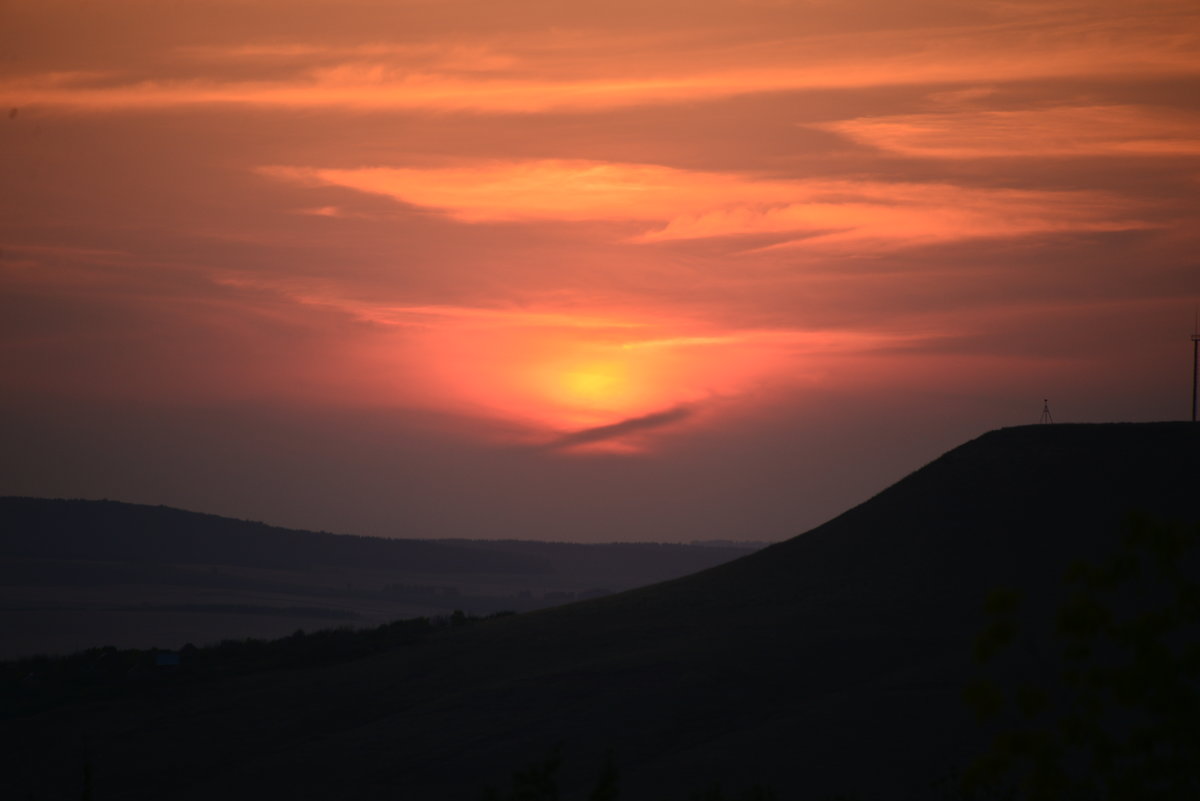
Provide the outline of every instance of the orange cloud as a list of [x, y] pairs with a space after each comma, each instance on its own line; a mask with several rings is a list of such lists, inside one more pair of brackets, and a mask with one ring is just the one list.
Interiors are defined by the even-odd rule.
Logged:
[[784, 182], [752, 182], [735, 175], [680, 170], [656, 165], [557, 160], [486, 163], [434, 169], [373, 167], [357, 169], [262, 168], [264, 174], [305, 184], [338, 186], [391, 197], [414, 205], [435, 208], [465, 222], [544, 220], [576, 221], [602, 219], [661, 221], [680, 213], [699, 212], [729, 198], [754, 194], [756, 202], [783, 203], [796, 191]]
[[1193, 76], [1200, 72], [1200, 24], [1184, 3], [1141, 4], [1136, 10], [1098, 3], [1054, 6], [994, 4], [953, 24], [908, 25], [867, 29], [852, 14], [823, 18], [818, 9], [756, 24], [753, 12], [743, 9], [680, 29], [678, 24], [642, 30], [591, 28], [581, 23], [551, 31], [521, 29], [520, 8], [513, 8], [513, 32], [492, 35], [440, 32], [422, 41], [379, 42], [375, 31], [363, 30], [359, 42], [254, 41], [174, 47], [157, 54], [152, 69], [130, 56], [128, 64], [114, 59], [90, 73], [31, 72], [0, 82], [0, 95], [7, 105], [53, 105], [100, 111], [219, 104], [288, 108], [467, 111], [490, 113], [534, 113], [552, 111], [598, 111], [639, 105], [691, 103], [756, 93], [883, 86], [1025, 81], [1051, 78]]
[[[498, 49], [493, 45], [481, 42], [446, 41], [414, 43], [394, 42], [374, 42], [350, 45], [335, 45], [311, 43], [255, 43], [230, 46], [182, 46], [174, 49], [178, 55], [199, 62], [230, 62], [251, 64], [278, 61], [305, 60], [333, 60], [340, 64], [360, 64], [369, 59], [388, 59], [390, 62], [374, 62], [380, 70], [387, 63], [408, 65], [416, 71], [461, 72], [495, 72], [508, 70], [518, 65], [520, 60], [516, 55]], [[316, 70], [312, 74], [319, 79], [324, 75], [337, 75], [339, 68]]]
[[662, 166], [578, 161], [525, 161], [430, 169], [377, 167], [357, 169], [263, 168], [265, 174], [310, 185], [333, 185], [391, 197], [414, 205], [436, 209], [464, 222], [616, 220], [656, 224], [634, 236], [633, 241], [645, 243], [727, 236], [805, 234], [804, 246], [814, 248], [839, 248], [849, 244], [891, 247], [983, 237], [1002, 237], [1071, 230], [1124, 230], [1146, 227], [1130, 203], [1100, 192], [974, 188], [940, 183], [889, 183], [877, 181], [825, 180], [784, 181], [727, 173], [681, 170]]
[[1134, 155], [1147, 156], [1200, 155], [1200, 113], [1130, 106], [1079, 106], [1009, 111], [973, 111], [952, 113], [899, 115], [853, 119], [814, 126], [839, 133], [864, 144], [909, 156], [954, 159], [1001, 157], [1065, 157]]
[[659, 241], [745, 234], [807, 234], [803, 237], [768, 246], [762, 250], [801, 247], [811, 250], [861, 252], [865, 249], [882, 250], [978, 238], [1011, 237], [1070, 231], [1115, 231], [1154, 227], [1153, 223], [1138, 220], [1130, 203], [1102, 193], [1076, 191], [1004, 190], [970, 188], [944, 184], [866, 184], [844, 191], [845, 200], [830, 202], [812, 200], [769, 209], [737, 208], [672, 219], [664, 228], [644, 234], [640, 241]]

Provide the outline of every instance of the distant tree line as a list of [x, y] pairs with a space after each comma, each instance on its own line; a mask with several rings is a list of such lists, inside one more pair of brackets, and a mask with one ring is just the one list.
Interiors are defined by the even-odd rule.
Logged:
[[16, 716], [65, 703], [92, 698], [104, 698], [154, 690], [165, 685], [188, 684], [261, 671], [300, 668], [345, 662], [413, 645], [441, 629], [469, 625], [479, 621], [514, 614], [502, 611], [482, 618], [456, 610], [449, 616], [400, 620], [370, 628], [333, 628], [310, 632], [300, 630], [279, 639], [230, 639], [199, 647], [189, 643], [177, 651], [161, 649], [118, 649], [110, 645], [61, 656], [41, 655], [0, 663], [0, 716]]

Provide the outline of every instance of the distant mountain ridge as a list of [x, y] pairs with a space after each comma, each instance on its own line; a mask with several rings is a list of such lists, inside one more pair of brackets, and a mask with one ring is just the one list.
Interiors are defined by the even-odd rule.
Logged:
[[74, 763], [69, 733], [87, 730], [98, 770], [129, 799], [261, 798], [478, 799], [485, 784], [502, 785], [515, 770], [541, 762], [556, 743], [564, 744], [563, 798], [585, 798], [604, 754], [612, 748], [621, 770], [621, 801], [678, 801], [718, 780], [733, 793], [758, 782], [773, 787], [780, 799], [826, 799], [838, 794], [875, 801], [956, 797], [952, 777], [989, 739], [962, 701], [962, 690], [978, 669], [971, 655], [987, 591], [1003, 586], [1018, 591], [1031, 620], [1063, 597], [1066, 565], [1110, 553], [1129, 514], [1200, 522], [1200, 426], [1183, 423], [1030, 426], [990, 432], [945, 454], [858, 507], [803, 535], [697, 574], [587, 602], [571, 604], [446, 632], [415, 649], [394, 651], [345, 665], [244, 678], [140, 706], [65, 705], [34, 719], [0, 720], [14, 792], [54, 786], [67, 796]]
[[449, 615], [457, 608], [473, 614], [529, 610], [581, 598], [594, 597], [694, 572], [754, 551], [754, 546], [708, 546], [640, 543], [578, 544], [514, 540], [500, 541], [390, 539], [294, 530], [169, 508], [106, 501], [0, 498], [0, 631], [0, 658], [63, 652], [104, 645], [175, 647], [233, 637], [279, 637], [301, 628], [326, 627], [336, 618], [371, 626], [399, 618]]
[[[162, 506], [139, 505], [107, 500], [50, 499], [0, 496], [0, 552], [1, 556], [157, 563], [190, 563], [282, 569], [305, 569], [314, 566], [373, 567], [400, 566], [413, 571], [430, 573], [499, 572], [530, 573], [552, 571], [553, 553], [580, 549], [594, 552], [604, 547], [636, 552], [641, 558], [653, 560], [656, 552], [678, 555], [697, 547], [723, 548], [745, 553], [760, 545], [741, 546], [732, 542], [716, 545], [614, 542], [597, 545], [529, 540], [412, 539], [375, 537], [291, 529]], [[695, 570], [715, 563], [711, 556], [698, 551]]]
[[469, 570], [482, 556], [490, 558], [489, 571], [545, 569], [527, 558], [496, 552], [477, 553], [470, 549], [417, 540], [395, 540], [289, 529], [162, 506], [152, 506], [110, 501], [0, 497], [0, 553], [18, 557], [228, 565], [264, 568], [306, 568], [314, 564], [356, 566], [400, 561], [427, 572]]

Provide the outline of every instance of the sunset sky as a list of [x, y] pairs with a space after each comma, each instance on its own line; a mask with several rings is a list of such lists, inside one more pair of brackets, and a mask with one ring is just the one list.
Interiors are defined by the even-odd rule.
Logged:
[[484, 0], [0, 0], [0, 495], [106, 498], [179, 507], [297, 527], [389, 536], [618, 540], [782, 540], [845, 510], [960, 442], [997, 427], [1038, 422], [1045, 397], [1057, 421], [1181, 420], [1190, 415], [1192, 332], [1200, 294], [1200, 10], [1194, 0], [1125, 2], [806, 0], [503, 2]]

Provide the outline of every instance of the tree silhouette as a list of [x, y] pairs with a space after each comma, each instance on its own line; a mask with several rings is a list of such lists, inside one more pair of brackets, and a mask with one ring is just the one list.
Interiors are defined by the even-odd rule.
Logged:
[[[966, 688], [965, 699], [982, 720], [1003, 723], [990, 748], [966, 772], [967, 791], [989, 790], [1035, 801], [1134, 799], [1141, 801], [1170, 801], [1200, 797], [1200, 662], [1200, 582], [1196, 582], [1200, 528], [1135, 518], [1128, 521], [1122, 549], [1100, 566], [1077, 561], [1064, 577], [1071, 594], [1051, 618], [1059, 655], [1033, 678], [982, 678]], [[984, 606], [990, 620], [976, 641], [976, 659], [990, 665], [1022, 643], [1017, 618], [1020, 596], [1008, 590], [992, 592]]]
[[589, 797], [589, 801], [618, 801], [618, 773], [613, 753], [610, 749], [606, 755], [602, 768], [595, 787]]
[[561, 765], [561, 744], [554, 747], [546, 758], [540, 762], [515, 772], [512, 778], [512, 790], [502, 797], [494, 788], [488, 788], [484, 794], [483, 801], [559, 801], [560, 797], [557, 784], [557, 773]]

